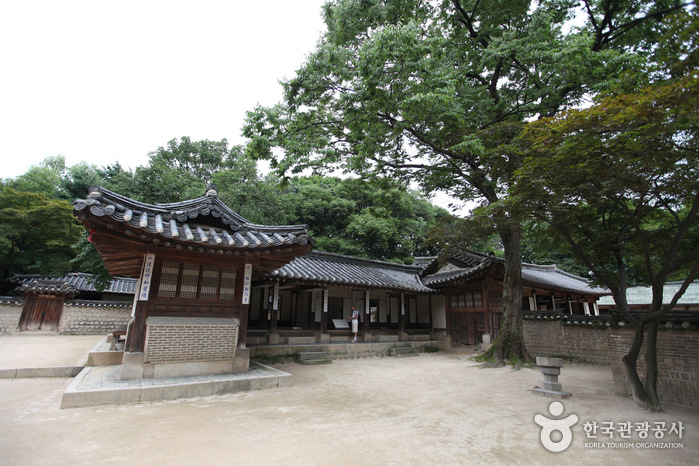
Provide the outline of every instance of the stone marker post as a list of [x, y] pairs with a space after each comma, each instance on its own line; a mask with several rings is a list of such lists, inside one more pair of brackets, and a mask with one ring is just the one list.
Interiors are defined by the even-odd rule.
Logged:
[[562, 391], [562, 386], [558, 381], [558, 377], [560, 374], [560, 369], [562, 366], [562, 358], [537, 357], [536, 362], [544, 376], [543, 386], [542, 388], [536, 387], [531, 391], [534, 393], [555, 398], [563, 398], [571, 396], [573, 395], [568, 392]]

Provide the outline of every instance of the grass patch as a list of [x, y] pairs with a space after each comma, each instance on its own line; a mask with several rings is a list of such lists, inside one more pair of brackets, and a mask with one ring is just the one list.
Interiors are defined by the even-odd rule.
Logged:
[[420, 352], [423, 353], [434, 353], [439, 351], [439, 348], [432, 346], [428, 345], [426, 346], [420, 347]]

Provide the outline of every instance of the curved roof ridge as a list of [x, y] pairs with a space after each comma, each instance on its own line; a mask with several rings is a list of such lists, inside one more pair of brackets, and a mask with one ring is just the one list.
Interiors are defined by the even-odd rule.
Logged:
[[374, 259], [358, 257], [322, 251], [314, 250], [306, 255], [306, 257], [315, 257], [322, 260], [330, 260], [344, 262], [358, 262], [379, 264], [385, 267], [393, 267], [401, 269], [405, 269], [411, 271], [418, 271], [422, 269], [421, 266], [402, 264]]

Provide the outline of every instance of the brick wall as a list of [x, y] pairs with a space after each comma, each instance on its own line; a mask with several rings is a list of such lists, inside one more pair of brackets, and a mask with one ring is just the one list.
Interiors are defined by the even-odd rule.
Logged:
[[58, 328], [58, 332], [62, 334], [87, 335], [92, 334], [106, 334], [110, 333], [115, 329], [127, 324], [131, 317], [132, 304], [128, 302], [80, 301], [75, 300], [67, 302], [64, 306]]
[[557, 319], [541, 320], [524, 320], [524, 336], [526, 346], [532, 356], [551, 357], [563, 357], [600, 364], [610, 364], [607, 352], [607, 340], [605, 327], [596, 325], [582, 324], [569, 324]]
[[0, 334], [10, 334], [17, 331], [23, 308], [23, 298], [18, 298], [16, 299], [8, 299], [7, 302], [0, 302]]
[[[677, 330], [660, 328], [658, 336], [657, 348], [658, 366], [658, 393], [661, 403], [679, 404], [686, 406], [699, 407], [699, 377], [696, 370], [699, 365], [699, 332], [690, 330]], [[633, 329], [616, 327], [607, 329], [608, 348], [614, 380], [615, 392], [620, 395], [631, 395], [631, 388], [626, 376], [626, 372], [621, 359], [628, 351], [633, 340]], [[646, 345], [645, 340], [637, 363], [638, 374], [644, 380], [646, 369], [645, 359]]]
[[155, 363], [233, 359], [235, 357], [238, 329], [238, 325], [154, 325], [148, 324], [147, 331], [145, 355], [146, 363]]

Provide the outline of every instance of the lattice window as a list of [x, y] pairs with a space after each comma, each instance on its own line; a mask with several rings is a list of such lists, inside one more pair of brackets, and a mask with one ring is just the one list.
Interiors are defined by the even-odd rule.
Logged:
[[160, 282], [159, 284], [158, 297], [167, 298], [174, 298], [176, 295], [180, 263], [176, 262], [164, 261], [161, 268]]
[[482, 296], [480, 291], [465, 291], [467, 292], [453, 293], [450, 295], [450, 299], [451, 309], [482, 309]]
[[473, 307], [478, 309], [482, 308], [482, 303], [481, 292], [476, 291], [471, 293], [473, 300]]
[[199, 280], [199, 265], [193, 264], [184, 264], [180, 294], [180, 298], [187, 299], [194, 299], [197, 297], [197, 293]]
[[220, 268], [218, 267], [208, 265], [204, 265], [202, 273], [202, 281], [200, 293], [200, 299], [216, 299], [217, 296]]
[[230, 300], [234, 299], [234, 295], [235, 291], [237, 270], [230, 268], [223, 268], [221, 274], [221, 280], [219, 296], [219, 300]]

